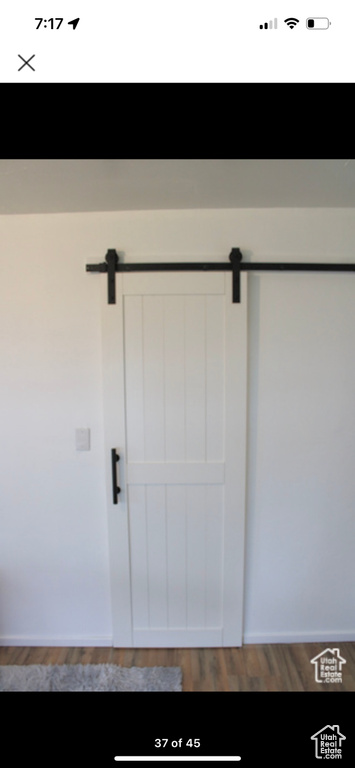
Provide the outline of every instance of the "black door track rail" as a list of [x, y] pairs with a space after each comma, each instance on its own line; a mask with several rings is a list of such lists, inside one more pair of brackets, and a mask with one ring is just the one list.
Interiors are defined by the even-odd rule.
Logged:
[[233, 271], [233, 303], [240, 303], [240, 271], [322, 271], [355, 272], [355, 264], [317, 263], [296, 263], [242, 262], [242, 254], [239, 248], [232, 248], [229, 258], [229, 262], [197, 262], [175, 263], [120, 263], [118, 255], [115, 249], [108, 249], [104, 262], [99, 264], [86, 264], [86, 271], [108, 273], [108, 304], [116, 304], [115, 279], [115, 272], [169, 271]]

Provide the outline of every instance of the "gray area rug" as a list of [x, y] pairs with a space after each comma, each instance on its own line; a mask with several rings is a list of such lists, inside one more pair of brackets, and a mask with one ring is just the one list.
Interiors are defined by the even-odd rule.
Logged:
[[112, 691], [117, 692], [144, 691], [151, 692], [160, 691], [177, 692], [182, 690], [182, 672], [179, 667], [125, 668], [112, 664], [73, 664], [71, 665], [6, 665], [0, 667], [0, 691], [35, 692], [39, 691], [50, 692], [94, 691]]

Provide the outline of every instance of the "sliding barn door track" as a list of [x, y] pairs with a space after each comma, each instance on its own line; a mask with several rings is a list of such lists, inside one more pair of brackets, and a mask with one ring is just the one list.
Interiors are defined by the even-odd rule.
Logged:
[[230, 253], [228, 262], [177, 262], [159, 263], [123, 263], [119, 261], [119, 257], [115, 249], [108, 249], [104, 263], [86, 265], [86, 272], [99, 272], [108, 274], [108, 304], [116, 304], [115, 273], [120, 272], [173, 271], [233, 271], [233, 292], [232, 299], [233, 303], [240, 303], [240, 271], [284, 271], [355, 272], [355, 264], [319, 263], [296, 263], [278, 262], [274, 263], [264, 262], [243, 262], [240, 248], [232, 248]]

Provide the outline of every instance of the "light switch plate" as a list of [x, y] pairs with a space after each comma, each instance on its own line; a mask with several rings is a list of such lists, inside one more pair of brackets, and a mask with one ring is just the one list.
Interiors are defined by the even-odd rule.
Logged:
[[76, 451], [86, 451], [90, 450], [90, 428], [77, 428], [75, 437], [76, 439]]

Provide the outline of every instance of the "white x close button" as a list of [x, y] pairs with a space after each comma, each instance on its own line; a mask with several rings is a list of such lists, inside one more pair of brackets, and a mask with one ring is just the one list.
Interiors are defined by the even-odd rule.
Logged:
[[18, 55], [19, 57], [24, 63], [19, 69], [18, 71], [22, 70], [26, 65], [34, 71], [35, 71], [34, 67], [29, 63], [34, 57], [36, 55], [33, 55], [28, 59], [27, 60], [23, 58], [19, 53]]

